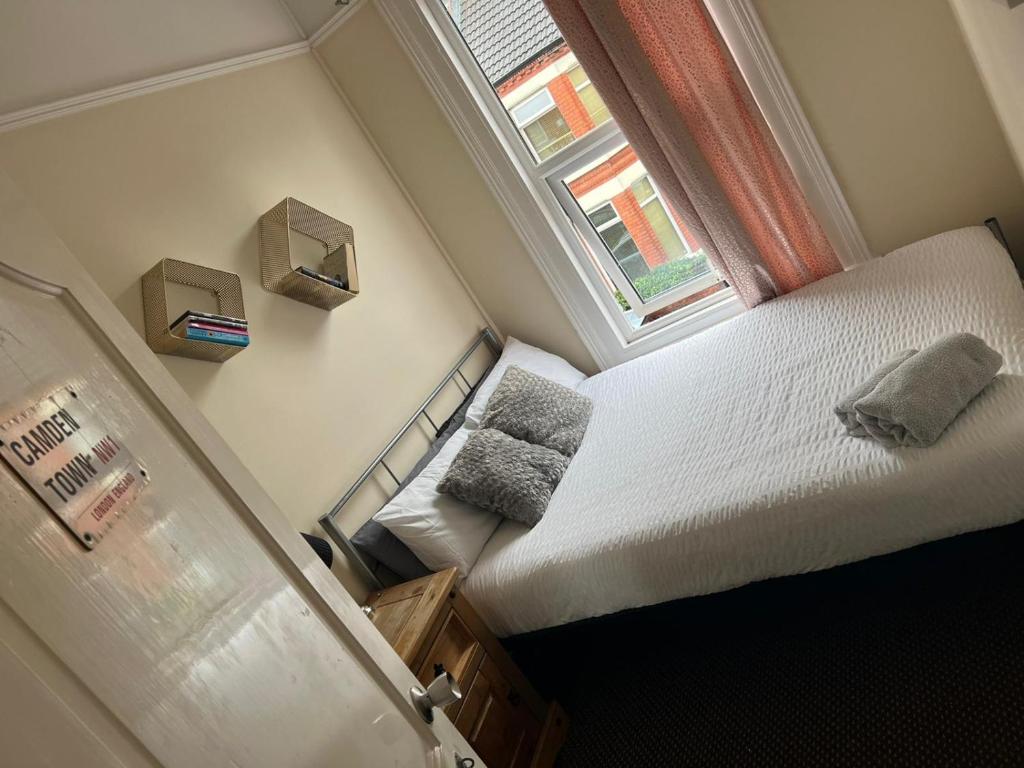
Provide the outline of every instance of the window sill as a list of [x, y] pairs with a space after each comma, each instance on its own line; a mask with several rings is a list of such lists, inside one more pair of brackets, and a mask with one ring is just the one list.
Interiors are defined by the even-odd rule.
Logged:
[[745, 312], [745, 308], [736, 293], [730, 288], [708, 297], [693, 305], [640, 328], [628, 338], [620, 336], [621, 358], [627, 360], [646, 354], [666, 345], [688, 338], [734, 318]]

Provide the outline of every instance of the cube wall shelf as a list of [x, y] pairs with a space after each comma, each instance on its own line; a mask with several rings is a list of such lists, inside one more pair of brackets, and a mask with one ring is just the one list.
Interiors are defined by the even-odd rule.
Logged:
[[176, 335], [170, 329], [167, 303], [166, 284], [173, 283], [209, 291], [216, 297], [218, 314], [245, 320], [241, 283], [237, 274], [174, 259], [162, 259], [142, 277], [142, 291], [146, 340], [153, 352], [216, 362], [223, 362], [244, 350], [244, 347], [184, 338]]
[[[357, 296], [359, 288], [352, 227], [289, 196], [259, 217], [259, 247], [262, 285], [268, 290], [325, 310], [332, 310]], [[297, 232], [319, 241], [325, 247], [325, 254], [319, 273], [347, 285], [346, 289], [302, 273], [292, 263], [292, 232]]]

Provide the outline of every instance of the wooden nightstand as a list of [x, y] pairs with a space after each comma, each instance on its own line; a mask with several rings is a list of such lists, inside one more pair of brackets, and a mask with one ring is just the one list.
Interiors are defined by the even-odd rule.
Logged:
[[558, 703], [545, 703], [456, 587], [457, 572], [454, 568], [371, 594], [367, 603], [371, 620], [424, 686], [444, 670], [453, 675], [464, 694], [462, 700], [445, 707], [445, 713], [490, 768], [546, 768], [551, 765], [567, 734], [568, 718]]

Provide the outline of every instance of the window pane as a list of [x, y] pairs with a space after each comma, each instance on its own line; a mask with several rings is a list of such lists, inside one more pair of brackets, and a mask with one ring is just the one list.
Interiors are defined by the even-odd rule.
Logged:
[[609, 203], [587, 213], [588, 217], [595, 227], [599, 229], [604, 225], [617, 219], [618, 215], [612, 205]]
[[524, 124], [529, 122], [540, 114], [555, 106], [554, 101], [550, 94], [546, 89], [542, 89], [541, 91], [527, 99], [513, 110], [513, 115], [517, 124]]
[[689, 252], [678, 224], [659, 197], [642, 164], [628, 145], [624, 145], [563, 180], [572, 195], [602, 238], [618, 267], [642, 300], [647, 301], [692, 281], [707, 277], [713, 272], [702, 251]]
[[633, 183], [631, 187], [638, 200], [642, 205], [655, 196], [655, 191], [649, 176], [645, 175]]
[[563, 117], [557, 109], [552, 109], [537, 120], [523, 127], [526, 136], [539, 159], [544, 159], [573, 141], [573, 137]]
[[570, 80], [576, 88], [578, 96], [595, 126], [600, 125], [611, 118], [610, 113], [594, 86], [590, 82], [586, 74], [580, 66], [576, 66], [567, 73]]
[[[520, 0], [516, 2], [498, 2], [494, 0], [441, 0], [482, 70], [537, 159], [541, 161], [611, 119], [609, 112], [561, 36], [542, 0]], [[546, 107], [539, 105], [549, 97], [565, 127], [556, 141], [540, 142], [531, 133], [532, 122]]]
[[598, 93], [596, 89], [592, 84], [589, 84], [578, 91], [577, 94], [587, 111], [590, 118], [596, 127], [611, 119], [610, 112]]
[[589, 79], [581, 66], [577, 66], [567, 72], [567, 75], [572, 83], [577, 89], [589, 82]]
[[667, 259], [671, 261], [686, 255], [687, 250], [679, 233], [660, 200], [653, 199], [641, 208], [648, 222], [665, 252]]

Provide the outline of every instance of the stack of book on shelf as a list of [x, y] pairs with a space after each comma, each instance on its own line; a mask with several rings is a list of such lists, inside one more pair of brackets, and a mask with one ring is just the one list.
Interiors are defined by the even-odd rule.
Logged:
[[330, 276], [318, 273], [304, 266], [301, 266], [293, 270], [301, 274], [332, 286], [347, 291], [349, 287], [347, 282]]
[[170, 327], [171, 333], [181, 338], [242, 347], [248, 347], [250, 339], [247, 319], [187, 310]]

